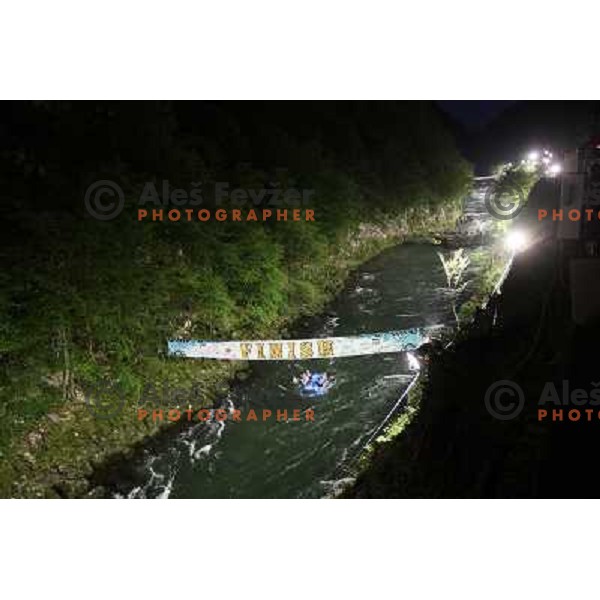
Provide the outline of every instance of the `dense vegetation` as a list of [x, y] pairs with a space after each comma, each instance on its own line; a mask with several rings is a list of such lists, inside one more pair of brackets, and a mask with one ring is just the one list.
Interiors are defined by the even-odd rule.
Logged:
[[[2, 419], [0, 450], [7, 459], [0, 473], [1, 494], [78, 493], [78, 488], [64, 483], [110, 453], [147, 433], [130, 412], [118, 421], [97, 420], [83, 408], [86, 387], [104, 382], [134, 405], [148, 380], [189, 386], [200, 379], [205, 387], [190, 402], [206, 401], [229, 372], [227, 366], [165, 359], [166, 340], [175, 336], [222, 339], [263, 335], [322, 305], [353, 265], [406, 235], [448, 225], [470, 178], [469, 166], [461, 159], [435, 108], [430, 103], [102, 103], [4, 103], [0, 119], [0, 157], [2, 161], [2, 284], [0, 288], [0, 408]], [[137, 222], [135, 209], [145, 181], [165, 181], [173, 188], [189, 189], [194, 181], [210, 189], [214, 181], [254, 189], [272, 186], [314, 190], [311, 206], [316, 210], [316, 222]], [[114, 180], [125, 192], [125, 209], [115, 220], [97, 221], [86, 213], [83, 200], [87, 186], [98, 180]], [[202, 207], [214, 207], [215, 200], [208, 194]]]

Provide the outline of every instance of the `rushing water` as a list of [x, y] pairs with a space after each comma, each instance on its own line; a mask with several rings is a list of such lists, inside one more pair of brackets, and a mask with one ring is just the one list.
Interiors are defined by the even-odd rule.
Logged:
[[[314, 408], [314, 421], [234, 421], [199, 423], [175, 434], [158, 448], [146, 451], [142, 461], [132, 466], [137, 484], [119, 485], [119, 495], [128, 497], [259, 498], [320, 497], [334, 492], [337, 484], [347, 473], [367, 441], [413, 378], [404, 353], [338, 359], [289, 362], [253, 362], [251, 377], [234, 387], [223, 405], [272, 411]], [[453, 320], [450, 298], [445, 288], [445, 276], [434, 246], [407, 244], [390, 249], [364, 265], [353, 276], [344, 290], [322, 315], [309, 319], [291, 333], [294, 338], [336, 336], [446, 324]], [[291, 379], [306, 368], [336, 374], [336, 383], [326, 396], [310, 400], [300, 398]], [[466, 205], [467, 212], [480, 212], [481, 198], [472, 198]]]

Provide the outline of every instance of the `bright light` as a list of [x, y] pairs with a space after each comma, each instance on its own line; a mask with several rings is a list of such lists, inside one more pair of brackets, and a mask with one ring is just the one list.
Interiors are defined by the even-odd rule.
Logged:
[[412, 371], [419, 371], [421, 366], [417, 358], [412, 353], [408, 352], [407, 355], [408, 362], [409, 368]]
[[527, 238], [523, 232], [516, 230], [508, 233], [505, 242], [507, 249], [513, 253], [516, 253], [521, 251], [526, 247], [527, 243]]
[[554, 164], [550, 166], [549, 169], [550, 174], [555, 175], [561, 173], [562, 169], [562, 168], [560, 164]]
[[551, 160], [549, 156], [544, 156], [542, 159], [542, 161], [544, 165], [548, 165], [549, 164]]
[[539, 156], [539, 152], [537, 151], [531, 151], [528, 155], [528, 160], [534, 162], [538, 160]]

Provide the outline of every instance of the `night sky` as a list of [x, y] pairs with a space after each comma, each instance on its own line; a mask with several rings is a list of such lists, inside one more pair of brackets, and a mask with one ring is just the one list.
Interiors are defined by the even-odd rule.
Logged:
[[465, 126], [471, 129], [481, 128], [501, 113], [501, 112], [516, 101], [510, 101], [479, 100], [475, 101], [438, 101], [439, 105], [454, 118], [461, 122]]

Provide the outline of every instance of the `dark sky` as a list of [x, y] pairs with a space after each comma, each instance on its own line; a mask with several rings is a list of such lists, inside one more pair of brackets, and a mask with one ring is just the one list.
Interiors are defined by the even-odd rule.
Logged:
[[506, 101], [482, 100], [480, 101], [437, 101], [443, 110], [450, 114], [454, 118], [470, 129], [476, 129], [485, 125], [499, 114], [506, 108], [516, 101]]

